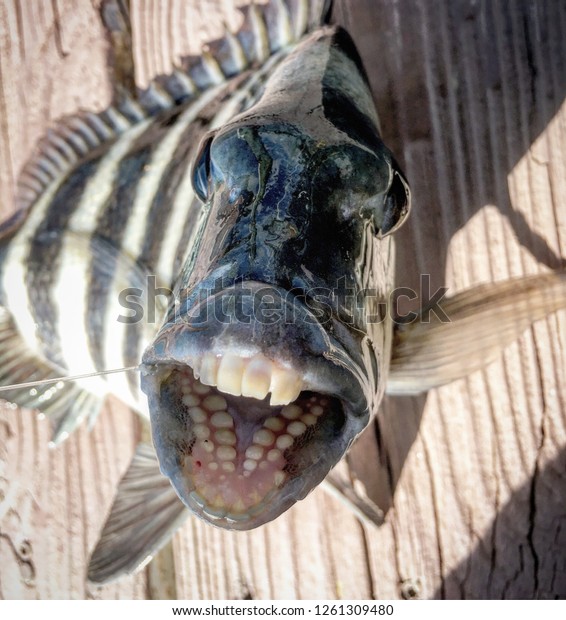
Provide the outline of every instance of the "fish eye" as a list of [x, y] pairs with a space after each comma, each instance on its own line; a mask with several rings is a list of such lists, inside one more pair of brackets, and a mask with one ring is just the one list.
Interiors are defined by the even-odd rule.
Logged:
[[381, 220], [378, 224], [378, 235], [384, 236], [396, 231], [404, 222], [409, 214], [411, 202], [411, 198], [409, 186], [407, 181], [394, 160], [393, 163], [392, 180], [385, 196]]
[[211, 146], [214, 136], [209, 134], [202, 142], [200, 147], [193, 167], [192, 178], [192, 185], [195, 192], [201, 201], [206, 202], [209, 193], [208, 189], [209, 183], [211, 164], [210, 152]]

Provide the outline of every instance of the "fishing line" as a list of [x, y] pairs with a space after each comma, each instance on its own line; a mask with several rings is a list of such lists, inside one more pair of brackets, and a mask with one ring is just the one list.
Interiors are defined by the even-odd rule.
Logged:
[[52, 384], [60, 382], [70, 381], [98, 376], [130, 371], [140, 371], [140, 366], [131, 366], [133, 367], [128, 367], [95, 372], [77, 375], [66, 376], [22, 383], [5, 386], [0, 386], [0, 392], [6, 391], [17, 388], [19, 389], [36, 387], [35, 386]]

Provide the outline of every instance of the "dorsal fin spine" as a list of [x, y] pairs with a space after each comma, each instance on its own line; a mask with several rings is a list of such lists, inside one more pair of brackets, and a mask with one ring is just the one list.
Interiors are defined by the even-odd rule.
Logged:
[[76, 149], [57, 132], [52, 130], [53, 131], [47, 132], [52, 145], [52, 148], [58, 150], [61, 154], [67, 161], [72, 163], [76, 162], [79, 157], [82, 153], [77, 151]]
[[252, 29], [254, 35], [255, 53], [255, 58], [249, 60], [262, 63], [267, 59], [270, 54], [270, 47], [267, 26], [264, 17], [262, 13], [256, 4], [252, 4], [250, 8], [250, 14]]
[[99, 143], [105, 142], [110, 139], [113, 135], [109, 127], [103, 120], [101, 115], [90, 112], [87, 112], [86, 116], [92, 129], [98, 134], [99, 139]]
[[43, 151], [43, 157], [38, 160], [38, 165], [43, 172], [51, 178], [55, 178], [59, 172], [52, 161], [45, 155], [45, 151]]
[[63, 141], [76, 151], [79, 156], [83, 156], [87, 154], [89, 150], [87, 142], [75, 131], [74, 131], [63, 122], [57, 129], [57, 132]]
[[[307, 0], [297, 0], [297, 3], [295, 13], [294, 27], [293, 30], [294, 39], [297, 40], [307, 31], [309, 18], [309, 6]], [[292, 13], [290, 10], [290, 14], [292, 18]]]
[[264, 18], [267, 26], [271, 54], [292, 43], [294, 39], [291, 20], [288, 8], [283, 0], [273, 0], [271, 5], [272, 9]]
[[226, 76], [218, 62], [207, 47], [203, 48], [201, 53], [202, 63], [210, 78], [211, 85], [216, 85], [220, 84], [226, 80]]
[[69, 129], [76, 131], [85, 142], [88, 150], [93, 149], [100, 145], [100, 139], [96, 133], [85, 120], [87, 119], [76, 115], [76, 117], [71, 117], [68, 121]]
[[113, 131], [117, 133], [121, 133], [129, 128], [131, 124], [125, 116], [114, 106], [110, 106], [104, 113], [105, 119], [109, 124]]
[[231, 53], [232, 67], [223, 66], [222, 68], [225, 74], [238, 73], [244, 71], [248, 66], [248, 61], [244, 50], [237, 36], [228, 29], [228, 27], [225, 27], [226, 33], [225, 38]]
[[178, 85], [183, 92], [184, 97], [190, 97], [194, 96], [199, 92], [198, 89], [189, 75], [180, 68], [176, 67], [172, 75], [172, 76], [176, 81]]
[[119, 99], [117, 104], [117, 108], [122, 115], [132, 124], [139, 122], [146, 118], [146, 114], [139, 102], [132, 98], [131, 94], [124, 92], [120, 94]]

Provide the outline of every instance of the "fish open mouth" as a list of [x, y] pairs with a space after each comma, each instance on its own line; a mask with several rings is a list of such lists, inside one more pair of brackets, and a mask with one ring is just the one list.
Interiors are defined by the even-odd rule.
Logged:
[[166, 326], [144, 356], [145, 367], [142, 386], [149, 399], [153, 438], [162, 471], [169, 478], [181, 499], [194, 513], [217, 526], [243, 530], [254, 528], [275, 518], [320, 483], [367, 421], [352, 375], [344, 368], [328, 360], [317, 347], [328, 346], [320, 337], [320, 325], [301, 322], [277, 326], [229, 324], [219, 325], [213, 321], [195, 331], [185, 321]]

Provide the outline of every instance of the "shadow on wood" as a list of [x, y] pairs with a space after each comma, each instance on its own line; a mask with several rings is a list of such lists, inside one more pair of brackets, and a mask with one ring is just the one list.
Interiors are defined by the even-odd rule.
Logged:
[[[566, 487], [563, 474], [566, 470], [566, 449], [540, 471], [536, 471], [532, 479], [514, 493], [509, 501], [499, 513], [471, 554], [445, 578], [443, 592], [437, 591], [436, 596], [467, 599], [481, 598], [530, 599], [563, 599], [566, 595], [566, 531], [563, 526], [566, 515]], [[522, 570], [517, 571], [516, 566], [521, 566]]]

